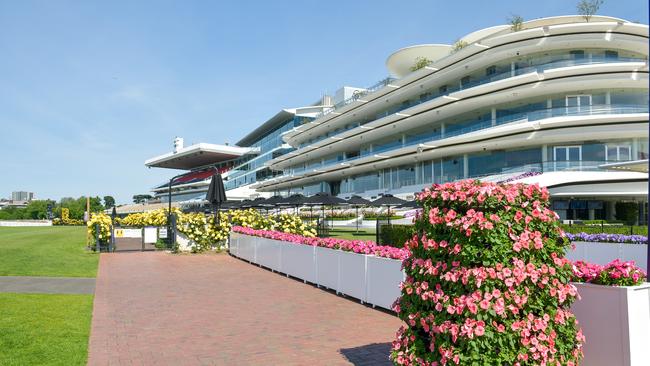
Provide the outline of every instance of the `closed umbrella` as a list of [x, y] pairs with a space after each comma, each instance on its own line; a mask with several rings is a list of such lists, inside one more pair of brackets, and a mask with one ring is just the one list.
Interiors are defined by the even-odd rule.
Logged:
[[219, 223], [219, 211], [221, 204], [227, 201], [225, 190], [222, 177], [220, 173], [215, 173], [212, 177], [206, 196], [207, 202], [215, 207], [215, 223], [218, 227]]
[[347, 199], [347, 203], [354, 206], [355, 207], [356, 217], [356, 230], [358, 233], [359, 229], [359, 223], [358, 219], [359, 215], [358, 216], [359, 207], [362, 206], [367, 206], [371, 204], [371, 202], [359, 196], [355, 195]]

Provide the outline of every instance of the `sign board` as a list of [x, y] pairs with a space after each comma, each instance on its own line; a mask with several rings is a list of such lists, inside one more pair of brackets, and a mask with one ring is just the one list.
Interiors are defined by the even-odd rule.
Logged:
[[117, 238], [141, 238], [142, 236], [142, 230], [140, 229], [131, 229], [125, 228], [127, 229], [115, 229], [114, 231], [116, 239]]
[[145, 227], [144, 230], [144, 243], [152, 244], [157, 242], [157, 228], [155, 227]]
[[159, 238], [164, 239], [166, 239], [168, 236], [168, 231], [167, 227], [161, 227], [157, 230], [159, 230], [158, 234]]

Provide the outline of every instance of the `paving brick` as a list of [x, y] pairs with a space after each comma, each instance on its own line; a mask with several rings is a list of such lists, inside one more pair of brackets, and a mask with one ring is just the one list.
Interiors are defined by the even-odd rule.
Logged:
[[355, 301], [252, 265], [226, 255], [172, 255], [160, 252], [102, 253], [96, 285], [89, 351], [89, 365], [363, 365], [387, 365], [390, 344], [400, 323], [399, 319], [390, 314], [364, 306]]

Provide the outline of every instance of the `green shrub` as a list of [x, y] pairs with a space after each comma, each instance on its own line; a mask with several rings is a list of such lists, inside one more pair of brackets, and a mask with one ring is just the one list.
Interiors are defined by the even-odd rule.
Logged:
[[637, 222], [638, 216], [638, 204], [635, 202], [616, 202], [615, 207], [616, 212], [615, 216], [617, 220], [621, 220], [628, 225], [633, 225]]
[[404, 247], [404, 243], [412, 238], [416, 228], [412, 225], [386, 225], [382, 227], [380, 237], [380, 244], [384, 245], [388, 245], [400, 248]]

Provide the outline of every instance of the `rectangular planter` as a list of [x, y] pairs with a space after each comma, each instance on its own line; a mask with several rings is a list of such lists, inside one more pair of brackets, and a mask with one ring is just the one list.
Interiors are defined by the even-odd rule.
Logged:
[[401, 269], [402, 262], [398, 260], [373, 256], [366, 256], [367, 263], [366, 280], [366, 301], [371, 304], [385, 308], [390, 309], [395, 300], [401, 295], [400, 284], [404, 280], [404, 275]]
[[615, 243], [588, 242], [573, 242], [575, 249], [568, 249], [566, 257], [572, 261], [581, 260], [597, 264], [604, 265], [616, 259], [620, 259], [623, 261], [633, 260], [637, 266], [647, 271], [647, 244]]
[[366, 280], [365, 276], [366, 272], [366, 255], [364, 255], [348, 252], [340, 251], [339, 256], [340, 261], [339, 272], [339, 292], [349, 296], [351, 296], [363, 301], [366, 300], [365, 292]]
[[245, 236], [241, 235], [238, 244], [238, 256], [242, 259], [249, 260], [247, 261], [255, 262], [255, 249], [257, 238], [253, 237]]
[[575, 302], [571, 309], [577, 318], [586, 338], [584, 349], [585, 358], [580, 365], [587, 366], [601, 366], [619, 365], [626, 366], [650, 364], [650, 348], [648, 344], [650, 337], [650, 283], [646, 283], [640, 286], [630, 287], [621, 287], [576, 283], [581, 299]]
[[233, 232], [231, 232], [229, 237], [228, 244], [228, 249], [230, 254], [238, 257], [238, 245], [240, 234]]
[[316, 256], [317, 278], [317, 284], [332, 290], [339, 291], [339, 256], [340, 250], [336, 250], [320, 247], [316, 247], [315, 250]]
[[313, 246], [277, 241], [282, 246], [281, 261], [281, 267], [280, 271], [286, 274], [314, 283], [316, 282], [316, 272], [314, 248]]
[[257, 238], [256, 263], [276, 271], [280, 271], [281, 267], [281, 258], [282, 242], [277, 241], [264, 238]]

